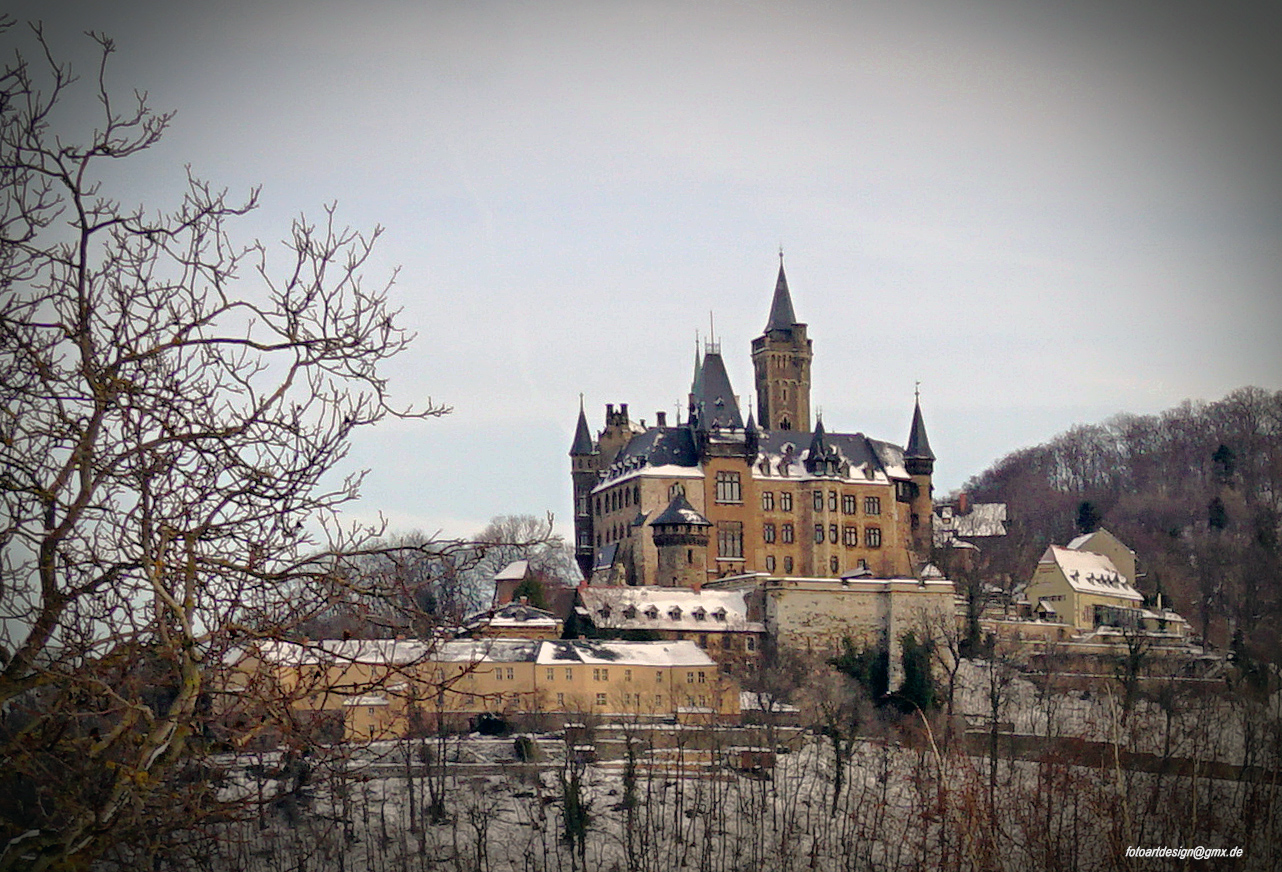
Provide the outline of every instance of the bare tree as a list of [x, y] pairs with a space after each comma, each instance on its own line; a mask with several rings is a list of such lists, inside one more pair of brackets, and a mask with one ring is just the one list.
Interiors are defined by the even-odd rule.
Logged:
[[[368, 235], [340, 227], [330, 206], [319, 224], [298, 218], [279, 252], [231, 241], [228, 224], [255, 207], [256, 191], [240, 203], [195, 177], [172, 212], [155, 212], [108, 193], [103, 166], [143, 153], [160, 139], [173, 116], [152, 111], [141, 93], [119, 103], [105, 82], [112, 41], [94, 34], [102, 60], [88, 84], [99, 105], [96, 127], [80, 132], [53, 129], [54, 109], [72, 97], [77, 79], [34, 27], [34, 62], [19, 53], [0, 76], [0, 465], [4, 473], [0, 591], [0, 796], [11, 797], [0, 817], [0, 869], [85, 865], [112, 845], [158, 846], [217, 801], [191, 754], [206, 734], [208, 693], [228, 652], [246, 636], [278, 634], [317, 603], [343, 593], [342, 554], [367, 547], [370, 533], [340, 526], [334, 512], [357, 494], [361, 476], [333, 479], [353, 431], [391, 415], [426, 417], [446, 412], [438, 405], [415, 411], [389, 408], [379, 366], [410, 342], [386, 299], [389, 281], [371, 289], [362, 279], [378, 230]], [[6, 42], [22, 34], [10, 21], [1, 28]]]

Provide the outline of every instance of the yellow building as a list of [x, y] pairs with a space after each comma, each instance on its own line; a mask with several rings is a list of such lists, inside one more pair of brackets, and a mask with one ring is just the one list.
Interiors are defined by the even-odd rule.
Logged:
[[739, 689], [695, 642], [545, 641], [510, 639], [482, 639], [438, 642], [410, 640], [329, 640], [305, 643], [265, 642], [235, 653], [221, 688], [224, 712], [231, 706], [245, 710], [247, 698], [256, 701], [259, 709], [281, 711], [280, 722], [316, 723], [327, 719], [342, 724], [342, 736], [353, 742], [470, 728], [482, 714], [514, 721], [535, 716], [556, 718], [609, 717], [672, 718], [688, 712], [702, 712], [719, 721], [738, 717]]
[[[934, 461], [919, 404], [915, 406], [906, 448], [853, 433], [829, 433], [821, 420], [811, 429], [810, 372], [813, 348], [806, 325], [796, 320], [782, 261], [766, 329], [752, 344], [759, 416], [743, 418], [717, 343], [708, 343], [697, 365], [688, 398], [687, 419], [669, 424], [665, 412], [658, 413], [653, 427], [631, 420], [627, 405], [606, 407], [605, 426], [594, 439], [581, 408], [570, 455], [575, 501], [576, 554], [585, 577], [594, 583], [696, 587], [699, 581], [754, 572], [794, 576], [837, 578], [864, 567], [879, 577], [914, 576], [920, 571], [931, 542], [931, 481]], [[684, 531], [658, 522], [679, 506], [693, 510], [697, 520]]]
[[1113, 625], [1139, 614], [1143, 604], [1143, 597], [1105, 555], [1051, 544], [1042, 556], [1025, 591], [1025, 596], [1036, 614], [1045, 619], [1055, 618], [1080, 630], [1090, 630], [1101, 625]]

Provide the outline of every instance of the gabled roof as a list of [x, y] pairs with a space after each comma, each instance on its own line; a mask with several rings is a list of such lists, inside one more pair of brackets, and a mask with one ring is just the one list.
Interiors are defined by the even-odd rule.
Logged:
[[1078, 592], [1107, 596], [1142, 602], [1143, 596], [1125, 580], [1108, 557], [1090, 552], [1075, 550], [1056, 545], [1050, 545], [1039, 561], [1039, 566], [1046, 565], [1057, 566], [1073, 589]]
[[768, 320], [765, 331], [781, 330], [790, 331], [797, 321], [792, 303], [781, 256], [778, 276]]

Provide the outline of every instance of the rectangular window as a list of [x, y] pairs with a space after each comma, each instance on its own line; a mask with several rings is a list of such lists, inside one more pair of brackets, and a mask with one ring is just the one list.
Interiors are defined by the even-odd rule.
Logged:
[[791, 512], [793, 508], [793, 496], [791, 492], [780, 492], [780, 510], [786, 512]]
[[571, 667], [565, 667], [565, 681], [572, 681], [573, 677], [573, 671]]
[[550, 667], [546, 669], [546, 681], [551, 682], [555, 680], [555, 669]]
[[864, 499], [864, 513], [867, 515], [881, 515], [881, 502], [879, 497], [873, 496], [866, 496]]
[[695, 672], [687, 672], [687, 684], [695, 684]]
[[508, 681], [514, 681], [514, 668], [508, 667], [506, 670], [506, 677]]
[[660, 670], [656, 670], [655, 677], [657, 683], [662, 683], [663, 678], [663, 674]]
[[792, 556], [784, 556], [784, 569], [785, 573], [792, 573], [794, 565]]
[[756, 649], [756, 639], [752, 636], [748, 636], [745, 641], [745, 649], [750, 652], [755, 651]]
[[771, 491], [764, 491], [761, 496], [762, 508], [763, 511], [774, 511], [774, 493]]
[[847, 547], [853, 547], [857, 546], [857, 528], [852, 525], [848, 526], [845, 526], [843, 530], [843, 544]]
[[596, 706], [605, 706], [607, 701], [607, 695], [604, 693], [596, 693]]
[[776, 567], [776, 559], [774, 555], [767, 555], [765, 563], [767, 572], [774, 572]]
[[871, 526], [865, 528], [865, 543], [868, 548], [877, 548], [881, 547], [881, 531], [879, 527]]
[[839, 563], [838, 559], [835, 555], [830, 558], [830, 571], [833, 576], [837, 575], [839, 571]]
[[838, 524], [831, 524], [829, 527], [829, 541], [835, 545], [838, 541]]
[[740, 474], [736, 471], [717, 471], [716, 476], [716, 491], [715, 502], [720, 503], [741, 503], [741, 493]]
[[743, 555], [743, 523], [738, 521], [723, 521], [718, 523], [718, 557], [724, 559], [741, 559]]
[[823, 509], [823, 490], [815, 490], [813, 493], [813, 510], [820, 513]]
[[663, 694], [656, 694], [654, 698], [655, 704], [656, 709], [662, 708], [663, 704]]
[[556, 693], [556, 703], [558, 707], [565, 707], [565, 696], [563, 692]]
[[844, 494], [842, 498], [843, 514], [852, 515], [856, 513], [857, 502], [854, 494]]
[[794, 526], [790, 523], [783, 523], [781, 531], [782, 542], [786, 544], [794, 542]]
[[624, 682], [632, 682], [632, 669], [625, 669], [624, 674]]
[[836, 491], [829, 491], [828, 504], [829, 511], [833, 512], [837, 512], [837, 505], [838, 495]]
[[776, 531], [774, 523], [767, 522], [763, 524], [763, 539], [765, 543], [774, 543], [776, 536]]
[[701, 684], [706, 683], [706, 674], [704, 671], [700, 671], [697, 673], [698, 683]]
[[822, 524], [814, 524], [814, 540], [816, 544], [823, 543], [824, 541], [824, 528]]
[[503, 681], [503, 669], [500, 667], [496, 667], [494, 670], [494, 676], [496, 681]]

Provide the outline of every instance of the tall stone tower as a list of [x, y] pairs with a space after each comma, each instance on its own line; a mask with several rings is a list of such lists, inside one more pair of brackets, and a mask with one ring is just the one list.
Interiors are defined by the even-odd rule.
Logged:
[[796, 319], [785, 275], [781, 251], [779, 273], [767, 325], [762, 335], [753, 340], [751, 355], [754, 368], [758, 405], [757, 425], [764, 430], [793, 430], [807, 432], [810, 428], [811, 365], [813, 357], [812, 341], [807, 338], [806, 325]]
[[926, 559], [933, 544], [933, 513], [932, 480], [935, 457], [930, 447], [918, 396], [915, 400], [915, 407], [909, 436], [904, 455], [905, 467], [911, 479], [912, 489], [909, 502], [912, 543], [913, 550], [922, 560]]
[[590, 493], [598, 480], [598, 472], [601, 467], [601, 454], [591, 435], [581, 400], [580, 409], [575, 435], [570, 451], [572, 483], [574, 496], [575, 558], [584, 578], [590, 578], [595, 560], [593, 519]]
[[654, 583], [659, 586], [679, 587], [699, 589], [707, 578], [707, 550], [711, 523], [689, 504], [683, 493], [677, 493], [663, 513], [650, 522], [657, 551], [657, 568]]

